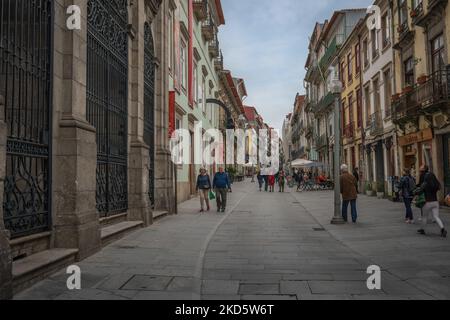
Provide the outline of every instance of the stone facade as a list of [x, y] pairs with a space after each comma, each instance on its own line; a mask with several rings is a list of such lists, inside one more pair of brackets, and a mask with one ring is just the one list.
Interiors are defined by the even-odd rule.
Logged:
[[[39, 252], [55, 248], [77, 249], [78, 253], [77, 259], [83, 259], [98, 251], [102, 246], [102, 228], [117, 221], [142, 221], [145, 227], [153, 223], [153, 211], [175, 213], [175, 191], [174, 168], [170, 159], [168, 128], [168, 73], [167, 14], [171, 1], [151, 0], [137, 0], [128, 5], [128, 112], [128, 150], [128, 210], [111, 220], [102, 221], [96, 208], [97, 177], [97, 130], [88, 120], [87, 96], [88, 74], [88, 2], [84, 0], [53, 0], [54, 14], [51, 28], [54, 38], [52, 50], [51, 143], [51, 180], [49, 184], [51, 197], [51, 223], [45, 232], [31, 234], [12, 240], [3, 223], [3, 206], [0, 206], [0, 298], [10, 297], [11, 273], [12, 258], [24, 258]], [[155, 76], [154, 81], [154, 123], [155, 141], [153, 147], [144, 142], [144, 50], [144, 23], [150, 24], [153, 38]], [[5, 112], [2, 104], [0, 112], [0, 200], [2, 204], [6, 161], [6, 137]], [[81, 30], [71, 30], [67, 28], [67, 8], [72, 5], [79, 6], [81, 14]], [[152, 182], [149, 174], [152, 158], [155, 174]], [[149, 192], [154, 183], [154, 204], [150, 202]]]

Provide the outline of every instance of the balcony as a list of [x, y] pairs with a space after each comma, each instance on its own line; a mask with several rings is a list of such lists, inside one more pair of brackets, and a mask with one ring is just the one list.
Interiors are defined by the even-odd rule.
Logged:
[[326, 134], [320, 135], [322, 136], [317, 137], [316, 144], [316, 148], [318, 151], [323, 149], [328, 148], [328, 138]]
[[396, 50], [401, 50], [407, 46], [414, 40], [415, 32], [415, 31], [410, 28], [408, 23], [408, 19], [398, 26], [397, 30], [398, 34], [398, 39], [396, 43], [393, 48]]
[[319, 101], [316, 107], [313, 111], [315, 115], [319, 115], [325, 113], [331, 109], [328, 107], [332, 106], [335, 100], [335, 94], [334, 94], [330, 92]]
[[222, 51], [221, 50], [219, 54], [215, 59], [214, 64], [216, 71], [223, 71], [224, 67], [224, 63]]
[[207, 19], [202, 23], [202, 34], [205, 40], [208, 41], [213, 41], [215, 38], [217, 32], [216, 31], [216, 27], [214, 23], [211, 15], [209, 15]]
[[450, 65], [444, 70], [440, 70], [429, 76], [425, 82], [417, 85], [411, 92], [404, 95], [397, 100], [393, 102], [393, 121], [398, 125], [404, 125], [405, 123], [417, 120], [418, 116], [425, 114], [431, 114], [438, 111], [448, 111], [450, 100]]
[[412, 21], [413, 24], [417, 24], [415, 23], [422, 18], [424, 14], [424, 11], [423, 2], [420, 2], [415, 8], [411, 10], [410, 14]]
[[445, 17], [445, 10], [448, 0], [429, 0], [427, 8], [426, 13], [422, 14], [415, 19], [412, 20], [414, 24], [421, 27], [426, 28], [435, 22], [439, 21]]
[[344, 138], [348, 140], [353, 140], [355, 136], [355, 124], [354, 122], [350, 122], [352, 123], [348, 124], [344, 127], [343, 134]]
[[321, 69], [321, 70], [325, 71], [327, 69], [328, 65], [332, 59], [338, 51], [340, 47], [337, 42], [337, 38], [335, 37], [331, 42], [328, 47], [324, 55], [320, 60], [319, 65]]
[[203, 21], [207, 19], [208, 15], [208, 0], [194, 0], [193, 3], [193, 10], [194, 14], [198, 21]]
[[376, 136], [382, 134], [384, 129], [383, 126], [383, 117], [381, 111], [378, 111], [371, 115], [370, 114], [369, 124], [368, 122], [367, 128], [369, 131], [371, 136]]
[[208, 49], [209, 47], [209, 53], [212, 58], [214, 58], [218, 57], [220, 53], [220, 49], [219, 42], [217, 35], [215, 35], [214, 38], [214, 40], [209, 42]]
[[314, 134], [314, 130], [313, 126], [309, 125], [305, 128], [305, 136], [307, 139], [311, 138]]

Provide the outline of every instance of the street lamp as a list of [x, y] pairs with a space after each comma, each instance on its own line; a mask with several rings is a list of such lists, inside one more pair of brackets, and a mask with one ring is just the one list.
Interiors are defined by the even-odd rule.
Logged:
[[333, 71], [333, 78], [330, 84], [330, 91], [335, 95], [334, 108], [334, 117], [335, 123], [334, 128], [335, 132], [334, 133], [335, 138], [334, 147], [334, 178], [335, 182], [334, 207], [334, 216], [330, 224], [339, 225], [345, 224], [344, 220], [341, 213], [341, 197], [340, 174], [341, 132], [341, 127], [340, 129], [341, 121], [341, 104], [340, 95], [343, 89], [343, 87], [335, 68]]

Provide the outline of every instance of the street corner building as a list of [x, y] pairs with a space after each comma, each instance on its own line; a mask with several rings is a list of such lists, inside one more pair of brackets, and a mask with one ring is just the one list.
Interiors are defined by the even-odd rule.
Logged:
[[[61, 267], [91, 255], [107, 244], [135, 229], [152, 224], [155, 218], [163, 214], [172, 214], [175, 210], [175, 168], [171, 161], [169, 132], [171, 127], [169, 104], [172, 87], [169, 83], [167, 70], [172, 66], [169, 39], [170, 14], [175, 10], [192, 9], [193, 1], [133, 0], [90, 0], [86, 1], [66, 0], [0, 0], [0, 60], [0, 202], [0, 298], [7, 298]], [[67, 27], [67, 7], [78, 5], [81, 13], [81, 29], [71, 30]]]

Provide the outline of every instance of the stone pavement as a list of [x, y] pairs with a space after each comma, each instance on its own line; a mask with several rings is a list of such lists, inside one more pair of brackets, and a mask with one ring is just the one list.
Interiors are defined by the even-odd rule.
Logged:
[[[333, 194], [329, 192], [271, 194], [257, 192], [255, 184], [247, 182], [234, 185], [234, 193], [230, 195], [229, 211], [225, 214], [213, 212], [203, 215], [198, 214], [198, 199], [181, 204], [179, 215], [169, 217], [118, 242], [107, 247], [97, 254], [78, 264], [82, 271], [82, 291], [68, 291], [66, 287], [67, 275], [62, 271], [16, 296], [16, 299], [148, 299], [262, 300], [337, 299], [450, 299], [450, 240], [439, 238], [437, 227], [430, 224], [432, 235], [425, 237], [416, 235], [417, 226], [405, 224], [402, 204], [362, 196], [359, 201], [360, 219], [357, 225], [331, 226], [330, 221], [332, 216]], [[371, 265], [379, 265], [382, 269], [382, 291], [368, 291], [366, 268]], [[450, 214], [444, 213], [444, 221], [450, 227]]]

